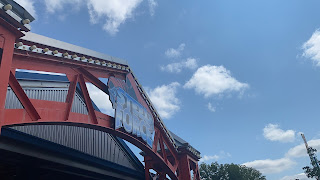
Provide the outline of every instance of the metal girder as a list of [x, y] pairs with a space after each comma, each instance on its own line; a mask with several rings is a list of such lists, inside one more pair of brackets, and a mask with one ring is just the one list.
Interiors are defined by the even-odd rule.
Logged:
[[[101, 77], [108, 78], [111, 74], [118, 78], [125, 79], [128, 72], [120, 69], [105, 67], [64, 58], [28, 51], [23, 51], [19, 49], [13, 50], [15, 39], [22, 34], [15, 32], [10, 34], [11, 27], [5, 26], [0, 18], [0, 29], [7, 32], [3, 36], [5, 41], [2, 61], [0, 67], [0, 126], [25, 125], [31, 124], [35, 125], [44, 124], [60, 124], [90, 128], [100, 130], [128, 141], [145, 152], [146, 164], [146, 175], [150, 168], [156, 168], [160, 169], [159, 173], [163, 179], [168, 175], [172, 180], [184, 180], [191, 179], [190, 172], [190, 157], [186, 154], [179, 154], [168, 137], [169, 136], [162, 124], [155, 118], [155, 133], [154, 144], [151, 148], [140, 138], [119, 129], [114, 129], [114, 118], [100, 112], [94, 110], [85, 82], [90, 82], [107, 94], [109, 93], [106, 85], [97, 78]], [[15, 68], [62, 73], [66, 74], [70, 81], [70, 85], [67, 97], [65, 102], [59, 102], [31, 99], [27, 97], [14, 75], [10, 70]], [[77, 83], [79, 83], [88, 111], [88, 115], [71, 112], [72, 104], [76, 89]], [[4, 109], [5, 97], [8, 83], [9, 84], [25, 109]], [[149, 107], [146, 101], [138, 87], [134, 86], [134, 90], [136, 94], [140, 94], [137, 100], [144, 106]], [[192, 167], [198, 180], [200, 179], [197, 162], [192, 160]], [[131, 84], [136, 85], [134, 78], [131, 73], [128, 73]], [[161, 156], [157, 151], [159, 141], [162, 154]], [[179, 177], [175, 172], [179, 168]], [[173, 165], [170, 161], [174, 158]]]
[[11, 71], [10, 70], [9, 84], [11, 88], [24, 108], [26, 110], [30, 117], [33, 121], [36, 121], [42, 118], [40, 116], [39, 114], [32, 103], [28, 97], [25, 93], [24, 91], [15, 77]]
[[80, 74], [81, 74], [94, 85], [102, 91], [107, 94], [109, 94], [108, 87], [96, 77], [91, 73], [85, 69], [81, 67], [80, 68], [76, 68], [75, 71], [76, 71]]
[[90, 118], [92, 122], [92, 123], [97, 124], [98, 124], [96, 115], [95, 114], [91, 99], [88, 92], [85, 82], [84, 78], [82, 74], [80, 74], [79, 77], [79, 82], [84, 98], [88, 111]]
[[76, 90], [76, 88], [78, 81], [78, 75], [74, 75], [73, 77], [68, 76], [70, 83], [70, 85], [68, 91], [67, 97], [65, 102], [68, 103], [66, 110], [65, 120], [67, 121], [69, 118], [70, 113], [71, 111], [72, 105]]
[[159, 138], [160, 142], [159, 140], [160, 144], [160, 147], [162, 154], [163, 157], [165, 162], [167, 163], [171, 163], [169, 162], [168, 161], [166, 151], [165, 147], [164, 149], [163, 139], [160, 135], [160, 140]]

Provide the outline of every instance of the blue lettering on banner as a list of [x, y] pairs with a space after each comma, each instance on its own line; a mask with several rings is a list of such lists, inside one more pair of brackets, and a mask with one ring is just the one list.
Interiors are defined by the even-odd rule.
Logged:
[[123, 127], [125, 131], [132, 134], [142, 138], [148, 145], [152, 148], [155, 133], [154, 126], [154, 121], [152, 116], [147, 110], [147, 109], [134, 99], [121, 88], [119, 87], [114, 87], [109, 89], [109, 93], [110, 99], [115, 110], [115, 130]]

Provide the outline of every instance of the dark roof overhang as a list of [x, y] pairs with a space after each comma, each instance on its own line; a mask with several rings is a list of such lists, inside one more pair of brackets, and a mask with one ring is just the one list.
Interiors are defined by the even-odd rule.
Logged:
[[11, 24], [16, 28], [23, 31], [30, 31], [30, 27], [29, 23], [30, 23], [36, 19], [30, 14], [30, 13], [17, 3], [15, 1], [11, 0], [0, 0], [0, 5], [1, 11], [0, 9], [0, 14], [5, 20]]

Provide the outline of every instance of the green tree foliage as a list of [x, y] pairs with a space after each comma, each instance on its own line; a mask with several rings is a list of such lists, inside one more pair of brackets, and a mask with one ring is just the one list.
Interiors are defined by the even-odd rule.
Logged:
[[263, 175], [257, 170], [243, 165], [231, 164], [219, 164], [216, 162], [214, 163], [208, 164], [202, 163], [200, 166], [200, 173], [201, 179], [206, 180], [266, 180], [265, 176], [261, 176]]
[[320, 163], [316, 158], [315, 153], [316, 155], [317, 150], [311, 147], [310, 146], [307, 150], [308, 153], [310, 158], [312, 167], [306, 166], [307, 167], [303, 167], [303, 169], [308, 178], [314, 178], [319, 179], [320, 175], [319, 163]]

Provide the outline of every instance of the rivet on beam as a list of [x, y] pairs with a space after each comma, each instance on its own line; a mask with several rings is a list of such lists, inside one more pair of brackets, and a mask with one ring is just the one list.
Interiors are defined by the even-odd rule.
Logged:
[[30, 22], [30, 20], [29, 19], [26, 19], [22, 20], [22, 23], [23, 25], [31, 23]]
[[74, 59], [78, 57], [75, 53], [74, 55], [72, 55], [73, 60]]
[[37, 48], [35, 45], [32, 45], [29, 49], [32, 51]]
[[99, 60], [95, 60], [95, 64], [96, 62], [97, 64], [101, 62]]
[[51, 52], [53, 53], [52, 54], [54, 55], [60, 53], [56, 50]]
[[23, 43], [21, 42], [19, 42], [15, 44], [15, 47], [18, 48], [18, 47], [23, 46]]
[[80, 59], [82, 60], [82, 61], [86, 59], [83, 55]]
[[69, 55], [66, 51], [64, 54], [63, 52], [63, 57], [67, 57]]
[[45, 53], [49, 51], [49, 50], [50, 49], [46, 48], [41, 51], [44, 53]]
[[5, 11], [12, 10], [12, 5], [8, 4], [3, 7], [3, 8]]

